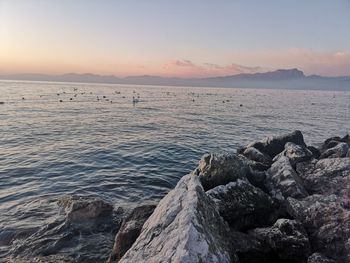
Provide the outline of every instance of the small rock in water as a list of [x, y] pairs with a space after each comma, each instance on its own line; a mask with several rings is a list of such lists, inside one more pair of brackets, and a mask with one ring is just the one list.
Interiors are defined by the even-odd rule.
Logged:
[[63, 197], [59, 199], [57, 203], [66, 214], [67, 220], [71, 222], [78, 221], [76, 222], [97, 218], [103, 216], [112, 212], [113, 206], [101, 200], [103, 199], [91, 197], [92, 198], [68, 195]]

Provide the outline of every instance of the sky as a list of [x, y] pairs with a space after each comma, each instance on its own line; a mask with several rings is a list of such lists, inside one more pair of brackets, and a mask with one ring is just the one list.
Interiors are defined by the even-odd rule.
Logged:
[[189, 77], [213, 76], [260, 72], [284, 68], [299, 68], [309, 75], [314, 74], [329, 76], [350, 75], [350, 0], [295, 0], [291, 1], [271, 0], [210, 0], [94, 0], [0, 0], [0, 74], [29, 73], [59, 74], [71, 72], [122, 76], [139, 75], [151, 75]]

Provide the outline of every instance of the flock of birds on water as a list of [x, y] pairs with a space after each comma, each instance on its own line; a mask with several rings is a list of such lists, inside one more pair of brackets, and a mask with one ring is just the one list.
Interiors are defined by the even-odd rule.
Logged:
[[[69, 93], [65, 91], [56, 94], [58, 98], [59, 97], [65, 95], [71, 95], [73, 96], [69, 96], [66, 100], [62, 99], [59, 99], [58, 102], [62, 103], [66, 101], [74, 101], [78, 96], [79, 95], [87, 95], [85, 94], [93, 95], [93, 92], [78, 92], [78, 88], [73, 87], [73, 93]], [[141, 101], [140, 98], [140, 94], [133, 90], [132, 102], [133, 106], [134, 106]], [[108, 102], [112, 104], [114, 100], [108, 99], [106, 95], [96, 95], [96, 100], [99, 101], [104, 101]], [[186, 95], [188, 95], [191, 97], [190, 101], [195, 102], [195, 96], [199, 97], [199, 94], [195, 94], [194, 92], [190, 92]], [[119, 91], [115, 91], [114, 93], [115, 95], [119, 95], [122, 93]], [[227, 103], [231, 101], [227, 99], [226, 99], [221, 102], [223, 103]], [[0, 105], [4, 105], [5, 103], [4, 101], [0, 101]], [[166, 92], [167, 96], [171, 95], [171, 93], [170, 92]], [[26, 100], [26, 98], [22, 96], [22, 101]], [[121, 98], [125, 99], [127, 97], [125, 96], [121, 96]], [[244, 104], [239, 104], [240, 107], [244, 106], [242, 105]], [[40, 98], [44, 95], [39, 95]], [[208, 94], [206, 95], [210, 95], [212, 94]], [[176, 96], [175, 93], [174, 96]]]

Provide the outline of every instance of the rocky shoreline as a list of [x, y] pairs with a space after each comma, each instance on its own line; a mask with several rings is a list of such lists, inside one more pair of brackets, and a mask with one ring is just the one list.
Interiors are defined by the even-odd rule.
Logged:
[[[236, 153], [215, 153], [204, 155], [193, 172], [181, 178], [177, 185], [157, 205], [149, 204], [137, 207], [130, 212], [115, 211], [112, 206], [97, 198], [87, 199], [76, 197], [65, 197], [58, 201], [65, 219], [28, 234], [26, 238], [9, 235], [7, 242], [14, 245], [7, 262], [30, 262], [23, 255], [36, 257], [35, 262], [101, 262], [101, 259], [92, 259], [87, 256], [75, 257], [64, 247], [79, 241], [78, 236], [95, 234], [100, 237], [101, 243], [86, 243], [86, 254], [91, 249], [112, 249], [107, 262], [238, 262], [243, 263], [264, 262], [278, 262], [337, 263], [350, 262], [350, 136], [329, 138], [318, 147], [306, 146], [301, 131], [295, 131], [286, 135], [267, 138], [238, 149]], [[114, 244], [103, 242], [103, 235], [115, 236]], [[84, 229], [80, 226], [84, 221]], [[60, 238], [52, 238], [54, 234]], [[59, 251], [60, 256], [54, 255]]]

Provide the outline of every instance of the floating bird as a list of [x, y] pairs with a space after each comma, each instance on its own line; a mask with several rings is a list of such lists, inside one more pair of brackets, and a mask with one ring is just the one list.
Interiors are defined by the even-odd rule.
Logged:
[[61, 100], [59, 100], [59, 102], [64, 102]]
[[6, 104], [5, 103], [5, 102], [0, 101], [0, 105]]
[[244, 104], [240, 104], [240, 107], [244, 106], [242, 105]]

